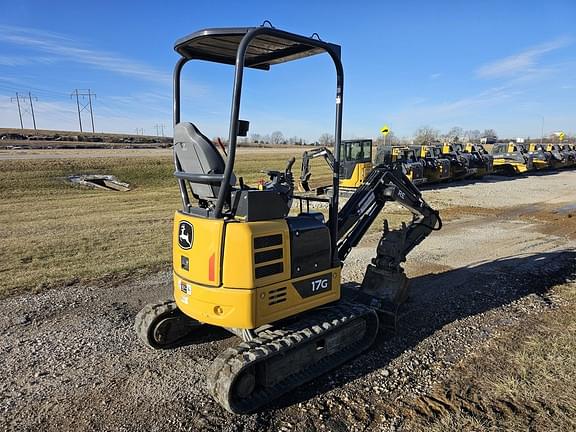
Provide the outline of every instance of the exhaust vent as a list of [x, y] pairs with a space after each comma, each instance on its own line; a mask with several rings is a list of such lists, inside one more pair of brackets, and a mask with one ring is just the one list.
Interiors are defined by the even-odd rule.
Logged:
[[286, 301], [287, 292], [287, 288], [285, 287], [280, 287], [282, 288], [273, 289], [268, 292], [268, 305], [270, 306], [281, 303]]
[[255, 278], [258, 279], [278, 274], [284, 272], [283, 255], [283, 238], [282, 234], [274, 234], [268, 236], [258, 237], [254, 238], [254, 248]]

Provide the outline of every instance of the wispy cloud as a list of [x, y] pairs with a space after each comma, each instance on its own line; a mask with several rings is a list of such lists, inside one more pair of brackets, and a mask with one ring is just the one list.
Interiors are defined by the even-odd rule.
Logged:
[[415, 106], [409, 110], [417, 109], [421, 115], [425, 112], [429, 115], [446, 115], [455, 113], [459, 113], [472, 108], [476, 109], [482, 107], [490, 106], [499, 103], [519, 94], [519, 90], [514, 90], [508, 86], [500, 86], [491, 88], [474, 95], [467, 96], [450, 101], [435, 104]]
[[45, 57], [38, 57], [18, 56], [14, 56], [0, 55], [0, 66], [17, 66], [33, 64], [33, 63], [48, 64], [54, 63], [56, 60], [55, 58]]
[[489, 78], [512, 77], [519, 74], [534, 73], [534, 69], [541, 57], [548, 53], [565, 47], [573, 43], [572, 38], [563, 37], [545, 43], [534, 46], [516, 54], [488, 63], [479, 67], [476, 71], [476, 75], [481, 78]]
[[[24, 47], [42, 54], [36, 58], [59, 60], [64, 60], [84, 64], [98, 69], [139, 79], [151, 81], [158, 83], [171, 83], [170, 74], [143, 63], [125, 57], [118, 54], [90, 48], [82, 45], [67, 35], [22, 27], [0, 25], [0, 41], [10, 44]], [[14, 64], [22, 60], [15, 57], [11, 60]], [[9, 64], [10, 58], [6, 57], [4, 62]], [[0, 64], [2, 64], [2, 58], [0, 58]]]
[[430, 81], [431, 80], [435, 80], [441, 77], [443, 75], [440, 73], [434, 73], [429, 76]]

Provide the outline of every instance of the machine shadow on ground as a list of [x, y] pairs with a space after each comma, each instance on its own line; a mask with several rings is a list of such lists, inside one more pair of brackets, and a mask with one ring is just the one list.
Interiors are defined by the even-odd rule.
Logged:
[[390, 362], [405, 351], [413, 348], [419, 343], [443, 327], [455, 321], [500, 307], [530, 294], [544, 295], [552, 287], [566, 282], [576, 271], [576, 250], [563, 250], [563, 251], [508, 257], [442, 272], [417, 277], [412, 279], [410, 298], [401, 311], [396, 330], [383, 330], [371, 349], [362, 355], [370, 356], [370, 361], [363, 362], [360, 357], [355, 364], [355, 368], [347, 368], [346, 373], [341, 374], [336, 370], [313, 381], [284, 397], [281, 402], [272, 404], [269, 409], [284, 408], [307, 400], [362, 377], [374, 371], [387, 367]]

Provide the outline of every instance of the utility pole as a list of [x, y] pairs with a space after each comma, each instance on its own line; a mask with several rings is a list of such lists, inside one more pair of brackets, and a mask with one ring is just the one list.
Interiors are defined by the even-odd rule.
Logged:
[[144, 129], [142, 128], [137, 128], [135, 129], [136, 135], [144, 135]]
[[[95, 133], [94, 122], [92, 104], [91, 97], [92, 95], [90, 89], [88, 89], [88, 94], [89, 106], [90, 114], [91, 118], [92, 132]], [[94, 97], [96, 97], [95, 93], [94, 95], [93, 93]]]
[[[83, 132], [82, 126], [81, 113], [80, 109], [79, 98], [78, 89], [76, 89], [75, 92], [76, 99], [77, 105], [78, 118], [79, 120], [80, 132]], [[72, 95], [71, 96], [72, 98]]]
[[160, 134], [159, 130], [161, 130], [161, 136], [164, 137], [164, 131], [165, 125], [163, 124], [157, 124], [154, 126], [156, 130], [156, 136], [160, 136]]
[[39, 99], [36, 97], [33, 98], [31, 95], [31, 92], [28, 92], [30, 106], [32, 118], [33, 122], [34, 130], [37, 130], [35, 118], [35, 115], [33, 105], [33, 99], [37, 101]]
[[20, 93], [16, 92], [16, 96], [15, 98], [11, 98], [11, 102], [12, 102], [16, 101], [17, 103], [18, 110], [21, 127], [21, 129], [24, 129], [23, 124], [21, 108], [20, 103], [19, 94]]
[[[77, 108], [80, 130], [83, 133], [81, 113], [86, 110], [90, 112], [92, 130], [93, 134], [95, 132], [93, 112], [92, 101], [92, 97], [96, 98], [96, 94], [92, 93], [90, 89], [85, 90], [75, 89], [71, 95], [71, 99], [74, 95], [77, 103]], [[84, 102], [87, 96], [89, 101]], [[82, 97], [82, 104], [80, 101], [80, 97]]]

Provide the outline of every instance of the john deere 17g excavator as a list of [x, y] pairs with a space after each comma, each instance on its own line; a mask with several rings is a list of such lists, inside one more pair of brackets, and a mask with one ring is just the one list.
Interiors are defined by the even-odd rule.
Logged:
[[[438, 213], [428, 206], [417, 189], [401, 171], [383, 165], [374, 169], [341, 209], [339, 205], [341, 131], [344, 81], [339, 46], [313, 37], [306, 37], [266, 26], [247, 28], [222, 28], [201, 30], [176, 41], [175, 50], [181, 56], [174, 69], [174, 173], [180, 188], [182, 208], [175, 213], [173, 229], [173, 299], [145, 306], [136, 317], [135, 328], [140, 339], [151, 348], [170, 348], [183, 343], [201, 329], [225, 328], [242, 340], [216, 357], [208, 371], [207, 386], [209, 392], [228, 412], [243, 413], [254, 411], [296, 387], [357, 356], [373, 343], [379, 328], [379, 316], [400, 304], [406, 297], [408, 282], [401, 265], [410, 251], [442, 223]], [[237, 137], [247, 134], [249, 123], [239, 119], [244, 68], [268, 70], [275, 65], [327, 52], [336, 69], [335, 151], [332, 171], [334, 192], [328, 200], [328, 221], [321, 213], [309, 212], [309, 201], [321, 199], [295, 196], [291, 158], [284, 171], [268, 171], [269, 181], [253, 189], [234, 175]], [[235, 69], [227, 156], [225, 160], [211, 141], [193, 124], [181, 120], [180, 76], [183, 66], [192, 59], [234, 65]], [[351, 249], [356, 246], [387, 202], [398, 201], [413, 213], [412, 221], [395, 230], [385, 229], [377, 247], [376, 256], [368, 266], [362, 284], [348, 289], [341, 285], [342, 266]], [[291, 212], [293, 202], [301, 203], [295, 212]]]

